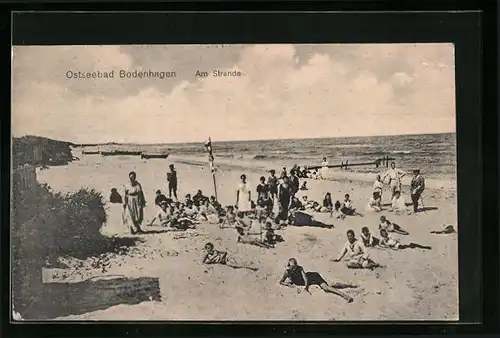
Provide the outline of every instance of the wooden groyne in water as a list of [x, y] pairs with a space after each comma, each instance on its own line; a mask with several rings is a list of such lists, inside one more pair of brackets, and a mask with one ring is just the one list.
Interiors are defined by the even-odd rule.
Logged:
[[[341, 164], [335, 165], [329, 165], [326, 167], [331, 168], [340, 168], [341, 170], [345, 169], [345, 170], [349, 168], [350, 167], [365, 166], [374, 166], [377, 168], [384, 166], [388, 168], [390, 162], [395, 160], [395, 158], [386, 156], [385, 157], [376, 159], [376, 160], [368, 162], [349, 163], [348, 159], [344, 162], [343, 160]], [[311, 166], [307, 168], [309, 169], [320, 169], [324, 167], [320, 165], [318, 166]]]

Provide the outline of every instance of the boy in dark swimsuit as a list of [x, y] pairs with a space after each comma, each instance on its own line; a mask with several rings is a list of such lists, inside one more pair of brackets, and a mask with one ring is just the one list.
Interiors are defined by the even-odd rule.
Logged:
[[380, 240], [372, 235], [369, 230], [368, 227], [363, 227], [361, 231], [361, 238], [365, 247], [374, 247], [380, 244]]
[[156, 193], [155, 201], [155, 205], [160, 206], [162, 202], [166, 202], [168, 204], [172, 203], [173, 201], [165, 196], [166, 195], [162, 194], [160, 190], [157, 190]]
[[214, 249], [214, 245], [211, 243], [206, 243], [204, 247], [205, 254], [202, 261], [203, 264], [216, 264], [225, 265], [235, 269], [248, 269], [257, 272], [258, 268], [243, 264], [238, 263], [235, 258], [231, 256], [225, 251], [219, 251]]
[[350, 303], [353, 302], [353, 298], [348, 295], [341, 292], [336, 289], [343, 288], [349, 287], [354, 288], [358, 287], [354, 285], [341, 284], [339, 283], [332, 286], [328, 285], [328, 284], [322, 277], [319, 273], [315, 272], [305, 272], [304, 267], [299, 266], [295, 258], [290, 258], [287, 264], [287, 268], [284, 273], [280, 281], [280, 284], [289, 287], [300, 286], [304, 286], [305, 291], [309, 293], [309, 287], [312, 285], [317, 285], [326, 292], [335, 294], [340, 296]]
[[278, 179], [275, 175], [275, 170], [270, 170], [270, 172], [271, 176], [268, 179], [267, 183], [269, 190], [270, 196], [274, 204], [274, 201], [278, 194]]
[[264, 238], [263, 242], [273, 247], [276, 243], [284, 241], [282, 236], [281, 235], [275, 234], [274, 230], [272, 227], [272, 223], [270, 222], [266, 222], [265, 225], [265, 231]]

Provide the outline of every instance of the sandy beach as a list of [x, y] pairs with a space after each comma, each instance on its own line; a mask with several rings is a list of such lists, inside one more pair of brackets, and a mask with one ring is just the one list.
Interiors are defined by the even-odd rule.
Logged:
[[[178, 232], [164, 232], [157, 226], [143, 228], [151, 233], [137, 235], [142, 241], [127, 254], [108, 254], [106, 269], [92, 268], [90, 264], [72, 259], [66, 260], [68, 269], [44, 269], [45, 282], [70, 283], [101, 276], [152, 277], [159, 279], [160, 298], [133, 304], [118, 304], [100, 310], [83, 313], [75, 308], [57, 317], [58, 320], [458, 320], [458, 235], [432, 235], [429, 231], [442, 229], [444, 225], [452, 225], [458, 230], [457, 218], [456, 190], [453, 182], [428, 179], [423, 197], [427, 211], [412, 215], [396, 216], [389, 212], [365, 213], [364, 209], [372, 191], [373, 174], [347, 172], [332, 172], [332, 180], [307, 180], [309, 191], [300, 191], [299, 196], [307, 195], [309, 199], [321, 201], [326, 192], [331, 192], [334, 200], [342, 200], [345, 193], [350, 194], [355, 205], [365, 216], [348, 217], [344, 220], [331, 220], [328, 214], [313, 214], [317, 219], [334, 225], [333, 229], [290, 226], [279, 232], [286, 240], [271, 250], [236, 243], [236, 232], [231, 229], [219, 229], [218, 225], [201, 223], [195, 230], [189, 230], [182, 234]], [[208, 163], [184, 156], [172, 156], [167, 159], [142, 160], [137, 157], [105, 157], [98, 155], [78, 155], [81, 159], [66, 166], [53, 167], [38, 172], [38, 180], [51, 186], [54, 191], [71, 192], [83, 187], [94, 188], [108, 198], [111, 188], [117, 188], [121, 193], [130, 171], [135, 171], [147, 197], [146, 221], [155, 216], [154, 196], [156, 189], [167, 192], [166, 173], [170, 163], [174, 163], [178, 171], [179, 199], [200, 189], [208, 196], [213, 195], [213, 183]], [[346, 230], [353, 229], [358, 237], [362, 226], [368, 226], [374, 235], [378, 235], [378, 219], [383, 214], [409, 232], [409, 236], [393, 235], [404, 243], [414, 242], [433, 247], [428, 251], [418, 249], [399, 251], [371, 249], [370, 254], [379, 262], [387, 267], [373, 271], [348, 269], [344, 263], [331, 262], [338, 254], [346, 240]], [[317, 286], [311, 286], [311, 295], [278, 285], [289, 257], [295, 257], [306, 271], [317, 271], [329, 282], [351, 283], [359, 285], [359, 289], [347, 289], [346, 293], [354, 297], [354, 303], [348, 304], [339, 297], [325, 293]], [[270, 168], [247, 161], [215, 159], [219, 166], [216, 177], [219, 201], [224, 205], [235, 204], [238, 177], [245, 172], [252, 186], [256, 186], [260, 176], [268, 176], [265, 170]], [[218, 249], [227, 250], [239, 259], [254, 262], [259, 271], [235, 270], [225, 266], [205, 266], [201, 264], [202, 249], [205, 242], [213, 242]], [[101, 230], [105, 234], [129, 237], [121, 223], [120, 206], [108, 205], [108, 221]], [[409, 201], [409, 181], [404, 181], [403, 190], [405, 198]], [[389, 191], [385, 189], [382, 203], [388, 203]], [[273, 166], [279, 173], [281, 163], [275, 162]], [[90, 298], [103, 296], [94, 293]]]
[[[99, 268], [81, 268], [86, 264], [73, 259], [67, 260], [68, 270], [44, 270], [45, 281], [69, 283], [102, 276], [155, 277], [159, 280], [161, 299], [130, 305], [117, 305], [98, 311], [70, 314], [56, 318], [63, 320], [455, 320], [458, 316], [458, 258], [457, 235], [431, 235], [429, 231], [442, 228], [443, 224], [450, 224], [456, 227], [457, 209], [454, 190], [436, 186], [430, 181], [424, 196], [426, 208], [433, 209], [414, 215], [396, 216], [389, 212], [375, 213], [332, 221], [327, 214], [313, 214], [317, 219], [334, 225], [333, 229], [290, 226], [278, 232], [286, 239], [273, 249], [265, 249], [236, 243], [236, 232], [231, 229], [219, 229], [218, 225], [202, 224], [181, 236], [176, 232], [163, 232], [158, 226], [144, 227], [150, 234], [138, 235], [142, 241], [127, 255], [108, 254], [105, 273]], [[164, 190], [167, 165], [174, 162], [179, 174], [179, 197], [200, 189], [207, 195], [213, 194], [213, 181], [206, 163], [198, 163], [189, 158], [173, 157], [166, 160], [141, 160], [135, 157], [105, 157], [89, 155], [67, 166], [49, 168], [38, 173], [39, 181], [47, 183], [56, 191], [73, 191], [83, 186], [93, 188], [108, 196], [111, 188], [120, 188], [126, 181], [128, 172], [134, 170], [145, 191], [148, 204], [145, 210], [147, 221], [157, 212], [153, 202], [156, 189]], [[369, 250], [372, 256], [387, 267], [373, 271], [348, 269], [344, 263], [334, 263], [329, 260], [335, 258], [345, 241], [346, 231], [351, 228], [359, 235], [362, 226], [368, 226], [373, 234], [377, 234], [378, 219], [382, 213], [411, 233], [400, 237], [402, 243], [411, 241], [433, 247], [428, 251], [417, 249], [401, 251]], [[277, 284], [289, 257], [295, 257], [307, 271], [317, 271], [329, 282], [356, 283], [360, 288], [345, 291], [356, 299], [350, 305], [339, 297], [324, 293], [318, 286], [311, 287], [311, 294], [301, 293]], [[320, 202], [326, 192], [331, 192], [334, 199], [341, 199], [344, 193], [350, 193], [358, 210], [363, 210], [371, 190], [371, 183], [361, 179], [357, 173], [333, 173], [334, 181], [308, 180], [309, 190], [299, 193]], [[236, 184], [241, 173], [246, 172], [252, 185], [262, 175], [268, 175], [259, 168], [244, 168], [221, 164], [216, 176], [219, 199], [223, 205], [234, 204]], [[213, 242], [217, 248], [227, 250], [237, 257], [255, 263], [260, 271], [234, 270], [225, 266], [205, 266], [201, 264], [202, 249], [205, 242]], [[109, 219], [102, 232], [109, 235], [128, 236], [122, 226], [119, 205], [109, 205], [108, 212]], [[403, 186], [403, 192], [407, 193], [408, 187]]]

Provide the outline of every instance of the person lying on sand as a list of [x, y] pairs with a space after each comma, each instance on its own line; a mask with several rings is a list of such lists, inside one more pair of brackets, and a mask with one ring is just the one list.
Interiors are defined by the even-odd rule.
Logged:
[[362, 216], [361, 214], [357, 212], [355, 208], [354, 208], [349, 194], [345, 194], [345, 198], [342, 204], [341, 210], [343, 214], [344, 214], [348, 216], [356, 216], [354, 215]]
[[116, 188], [112, 188], [111, 191], [109, 199], [110, 203], [117, 204], [122, 204], [123, 202], [122, 196], [119, 194]]
[[369, 231], [368, 227], [363, 227], [361, 231], [360, 237], [361, 237], [363, 244], [366, 247], [374, 247], [379, 245], [380, 244], [380, 240], [377, 238], [371, 235], [370, 231]]
[[410, 249], [418, 248], [423, 249], [430, 250], [433, 249], [429, 246], [426, 246], [414, 243], [404, 244], [406, 245], [400, 244], [397, 240], [390, 237], [388, 232], [384, 229], [381, 229], [380, 232], [381, 239], [380, 242], [380, 246], [396, 250], [411, 248]]
[[432, 234], [450, 234], [457, 233], [452, 225], [447, 225], [443, 230], [433, 231], [429, 232]]
[[305, 272], [302, 266], [299, 266], [295, 258], [290, 258], [287, 263], [287, 267], [279, 283], [284, 286], [291, 287], [300, 286], [304, 286], [304, 290], [310, 294], [309, 287], [312, 285], [316, 285], [326, 292], [335, 294], [343, 298], [350, 303], [353, 302], [353, 298], [336, 289], [350, 287], [356, 288], [358, 286], [354, 286], [343, 284], [337, 284], [334, 286], [330, 286], [318, 272]]
[[366, 211], [371, 212], [380, 212], [382, 209], [381, 205], [381, 201], [380, 194], [377, 192], [373, 192], [373, 194], [368, 203], [366, 209]]
[[389, 210], [390, 211], [394, 212], [399, 215], [400, 214], [411, 214], [411, 212], [406, 206], [406, 202], [404, 198], [401, 194], [400, 190], [396, 190], [393, 197], [391, 202], [391, 206]]
[[257, 272], [258, 268], [252, 266], [252, 264], [247, 264], [238, 262], [235, 258], [229, 255], [227, 251], [219, 251], [214, 249], [214, 245], [211, 243], [206, 243], [204, 247], [205, 254], [202, 261], [203, 264], [216, 264], [225, 265], [232, 268], [237, 269], [248, 269]]
[[236, 218], [237, 216], [234, 210], [234, 206], [230, 206], [227, 206], [227, 210], [221, 225], [221, 229], [222, 228], [226, 227], [224, 226], [231, 227], [235, 226], [236, 222]]
[[353, 230], [347, 230], [347, 239], [348, 239], [338, 257], [338, 258], [331, 260], [335, 262], [340, 262], [344, 257], [344, 256], [348, 255], [348, 259], [346, 263], [347, 267], [353, 269], [358, 269], [363, 268], [372, 269], [383, 266], [373, 261], [369, 256], [363, 244], [359, 242], [356, 238]]
[[379, 230], [383, 229], [389, 232], [392, 232], [397, 233], [403, 235], [409, 235], [409, 233], [401, 228], [398, 224], [390, 222], [386, 217], [386, 216], [383, 215], [380, 217]]
[[318, 227], [331, 229], [334, 227], [333, 224], [326, 224], [322, 222], [318, 221], [311, 215], [305, 212], [301, 211], [296, 211], [289, 219], [289, 224], [295, 226], [305, 226]]
[[330, 215], [330, 217], [337, 219], [345, 219], [346, 215], [342, 212], [342, 206], [340, 202], [338, 201], [336, 201], [335, 205], [334, 203], [334, 208], [332, 211]]
[[300, 190], [304, 191], [307, 190], [308, 190], [307, 184], [307, 180], [306, 182], [305, 180], [300, 188]]
[[237, 227], [236, 229], [238, 234], [237, 241], [237, 243], [248, 244], [261, 247], [267, 249], [272, 248], [275, 246], [266, 243], [254, 237], [256, 235], [248, 233], [248, 229], [240, 228], [242, 227]]

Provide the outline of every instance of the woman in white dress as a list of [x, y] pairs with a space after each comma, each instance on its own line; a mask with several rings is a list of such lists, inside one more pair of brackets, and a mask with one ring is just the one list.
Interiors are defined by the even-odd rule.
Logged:
[[251, 205], [251, 189], [250, 185], [247, 181], [246, 175], [242, 174], [240, 177], [241, 180], [237, 187], [236, 201], [236, 205], [238, 209], [239, 212], [248, 213], [252, 210]]
[[125, 185], [124, 198], [123, 205], [124, 213], [128, 212], [128, 216], [130, 216], [130, 230], [132, 234], [138, 233], [142, 233], [141, 225], [143, 221], [144, 217], [144, 208], [146, 205], [145, 199], [141, 184], [136, 180], [136, 172], [129, 172], [129, 180], [130, 182]]
[[321, 178], [323, 179], [327, 179], [328, 177], [328, 173], [329, 169], [328, 166], [329, 164], [326, 157], [323, 158], [323, 159], [321, 171]]

